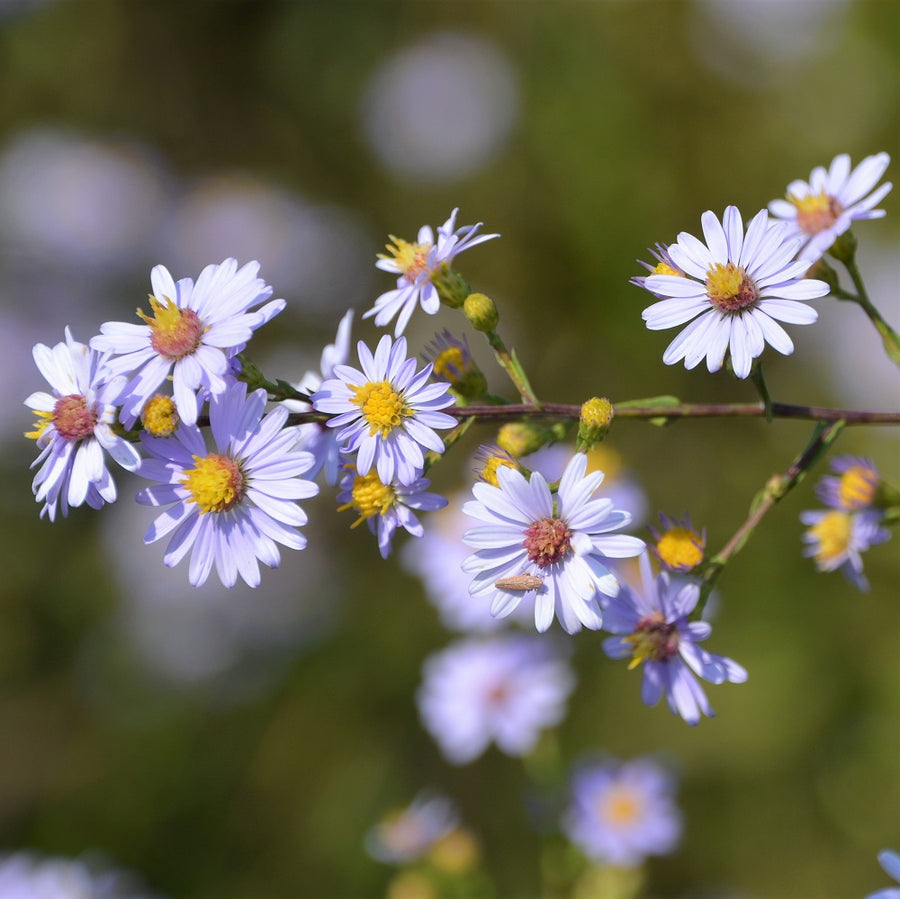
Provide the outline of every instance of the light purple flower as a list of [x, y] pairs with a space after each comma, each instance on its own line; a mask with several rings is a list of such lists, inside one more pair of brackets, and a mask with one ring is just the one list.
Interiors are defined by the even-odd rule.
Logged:
[[[900, 854], [891, 850], [882, 850], [878, 856], [879, 862], [886, 873], [900, 884]], [[868, 895], [865, 899], [900, 899], [900, 887], [890, 887], [875, 892]]]
[[876, 501], [881, 483], [880, 473], [871, 460], [850, 455], [841, 455], [830, 460], [830, 467], [835, 474], [822, 477], [816, 487], [816, 495], [827, 507], [851, 512], [861, 511], [872, 508]]
[[665, 571], [653, 580], [648, 555], [641, 556], [643, 590], [639, 592], [623, 586], [618, 595], [603, 605], [604, 628], [617, 636], [604, 640], [603, 649], [613, 659], [631, 658], [631, 668], [643, 663], [642, 700], [647, 705], [653, 706], [664, 696], [673, 714], [679, 714], [690, 726], [699, 723], [702, 714], [712, 717], [713, 712], [697, 677], [718, 685], [725, 682], [741, 683], [747, 680], [747, 671], [729, 658], [709, 653], [698, 645], [711, 634], [711, 625], [705, 621], [691, 621], [687, 618], [696, 607], [701, 590], [697, 583], [671, 579]]
[[117, 403], [126, 379], [114, 377], [106, 366], [107, 357], [76, 341], [67, 326], [64, 341], [51, 348], [39, 343], [33, 348], [33, 359], [53, 391], [37, 391], [27, 397], [24, 404], [37, 413], [35, 429], [25, 435], [35, 440], [40, 451], [31, 468], [41, 466], [31, 483], [36, 501], [44, 503], [40, 514], [54, 522], [58, 508], [65, 517], [70, 507], [77, 507], [85, 503], [96, 509], [115, 501], [117, 494], [115, 484], [106, 466], [104, 451], [126, 470], [136, 470], [142, 459], [135, 446], [116, 434], [113, 429], [118, 411]]
[[603, 625], [597, 593], [616, 594], [619, 584], [607, 566], [608, 559], [637, 556], [645, 547], [639, 538], [611, 533], [629, 524], [629, 514], [613, 508], [612, 500], [592, 497], [605, 476], [599, 470], [585, 475], [587, 461], [584, 453], [576, 453], [565, 468], [556, 494], [552, 493], [544, 476], [535, 471], [528, 480], [518, 470], [500, 465], [496, 470], [499, 487], [483, 482], [473, 485], [475, 500], [466, 503], [462, 511], [484, 524], [467, 531], [463, 542], [477, 550], [463, 564], [463, 571], [475, 575], [469, 588], [473, 596], [490, 599], [492, 613], [500, 618], [511, 613], [525, 597], [535, 597], [535, 626], [539, 632], [547, 631], [556, 615], [565, 631], [575, 633], [583, 626], [596, 631]]
[[357, 345], [362, 370], [341, 364], [334, 365], [334, 377], [324, 380], [312, 399], [315, 410], [333, 415], [328, 422], [329, 427], [340, 429], [337, 435], [342, 454], [357, 453], [355, 464], [360, 476], [375, 468], [382, 483], [410, 484], [419, 478], [424, 468], [424, 449], [442, 453], [445, 446], [433, 429], [455, 427], [456, 419], [438, 410], [454, 405], [447, 383], [430, 382], [431, 366], [427, 365], [417, 373], [415, 358], [407, 358], [405, 337], [394, 342], [385, 334], [379, 342], [374, 355], [361, 340]]
[[671, 854], [678, 844], [682, 829], [682, 817], [675, 801], [675, 782], [671, 775], [650, 759], [638, 759], [630, 762], [607, 761], [583, 765], [576, 769], [570, 784], [570, 800], [561, 820], [563, 832], [589, 858], [598, 863], [628, 867], [640, 866], [647, 856]]
[[759, 211], [745, 231], [740, 213], [735, 206], [728, 206], [721, 222], [711, 210], [701, 216], [705, 243], [684, 231], [666, 251], [683, 274], [650, 274], [643, 279], [643, 288], [662, 299], [645, 309], [642, 316], [650, 330], [662, 330], [690, 323], [671, 343], [663, 355], [664, 364], [673, 364], [683, 360], [687, 369], [695, 368], [705, 356], [709, 372], [719, 371], [729, 351], [734, 372], [740, 379], [749, 376], [753, 360], [762, 354], [766, 342], [783, 355], [793, 353], [793, 342], [778, 322], [809, 324], [817, 320], [817, 312], [805, 303], [830, 292], [826, 282], [803, 277], [812, 262], [794, 259], [801, 240], [789, 237], [785, 223], [770, 223], [766, 210]]
[[883, 217], [886, 211], [875, 208], [893, 187], [890, 181], [875, 188], [891, 160], [886, 151], [867, 157], [852, 170], [849, 154], [841, 154], [835, 157], [827, 170], [820, 166], [812, 171], [809, 182], [795, 180], [788, 185], [786, 199], [771, 200], [768, 207], [772, 214], [788, 224], [788, 236], [801, 238], [803, 244], [799, 255], [813, 263], [827, 252], [837, 237], [847, 231], [855, 220], [863, 220]]
[[397, 315], [394, 337], [401, 336], [417, 304], [428, 314], [435, 314], [440, 306], [440, 296], [431, 278], [444, 267], [449, 267], [456, 255], [481, 243], [499, 236], [495, 234], [478, 235], [481, 223], [457, 228], [455, 223], [458, 209], [454, 209], [447, 221], [438, 228], [436, 239], [430, 226], [420, 228], [415, 244], [391, 235], [392, 244], [387, 245], [388, 254], [379, 254], [376, 268], [398, 275], [397, 287], [380, 295], [372, 308], [363, 314], [364, 319], [375, 315], [375, 324], [380, 327], [386, 325]]
[[123, 397], [121, 419], [126, 427], [131, 427], [145, 403], [171, 374], [175, 403], [181, 420], [187, 424], [196, 423], [200, 404], [198, 394], [217, 396], [233, 382], [229, 361], [243, 349], [253, 332], [285, 307], [285, 300], [275, 300], [257, 309], [271, 294], [273, 290], [257, 277], [259, 262], [251, 262], [238, 269], [236, 259], [226, 259], [221, 264], [204, 267], [196, 283], [189, 277], [175, 282], [165, 266], [157, 265], [151, 271], [152, 294], [150, 300], [152, 316], [137, 312], [146, 324], [140, 325], [110, 321], [101, 327], [101, 335], [91, 339], [92, 348], [116, 354], [109, 364], [114, 374], [132, 374]]
[[239, 382], [210, 402], [210, 421], [215, 450], [210, 452], [197, 425], [181, 424], [172, 438], [154, 438], [142, 433], [142, 443], [149, 457], [136, 473], [156, 483], [137, 492], [137, 502], [151, 506], [170, 506], [148, 529], [144, 543], [151, 543], [172, 534], [163, 561], [172, 568], [191, 552], [189, 579], [193, 586], [205, 583], [214, 566], [223, 585], [232, 587], [239, 576], [251, 587], [259, 586], [258, 560], [274, 569], [281, 562], [277, 543], [298, 550], [306, 546], [306, 538], [297, 530], [308, 518], [296, 501], [314, 496], [319, 491], [314, 482], [300, 478], [313, 465], [313, 455], [297, 448], [297, 434], [284, 426], [289, 411], [280, 405], [264, 416], [267, 399], [265, 390], [259, 389], [247, 396], [245, 383]]
[[391, 551], [391, 541], [397, 528], [401, 527], [415, 537], [422, 537], [424, 528], [412, 510], [432, 511], [444, 508], [448, 501], [438, 494], [427, 492], [430, 482], [427, 478], [419, 478], [407, 485], [394, 482], [385, 484], [379, 478], [375, 470], [361, 476], [350, 464], [341, 483], [341, 491], [338, 496], [339, 512], [353, 508], [360, 515], [351, 527], [355, 527], [365, 521], [371, 531], [378, 539], [379, 550], [383, 558], [387, 558]]
[[[303, 448], [314, 456], [314, 464], [307, 476], [313, 478], [322, 470], [327, 484], [336, 486], [341, 476], [342, 459], [336, 432], [325, 424], [311, 423], [297, 426], [297, 430]], [[336, 364], [346, 364], [349, 354], [350, 332], [354, 312], [350, 309], [341, 319], [334, 344], [329, 344], [323, 349], [320, 366], [320, 373], [307, 372], [295, 388], [311, 396], [320, 388], [323, 380], [332, 377]], [[282, 404], [292, 412], [309, 412], [313, 405], [298, 400], [285, 400]]]
[[421, 858], [439, 841], [459, 826], [460, 816], [453, 802], [444, 796], [430, 791], [421, 791], [410, 805], [388, 815], [368, 831], [365, 838], [365, 847], [369, 855], [379, 861], [391, 864], [405, 864]]
[[550, 644], [533, 637], [514, 635], [479, 640], [475, 638], [459, 641], [426, 659], [423, 671], [423, 681], [416, 695], [422, 723], [439, 745], [444, 756], [453, 764], [465, 764], [480, 756], [492, 741], [506, 755], [523, 756], [533, 748], [542, 730], [557, 725], [564, 717], [567, 698], [574, 687], [575, 679], [569, 665]]

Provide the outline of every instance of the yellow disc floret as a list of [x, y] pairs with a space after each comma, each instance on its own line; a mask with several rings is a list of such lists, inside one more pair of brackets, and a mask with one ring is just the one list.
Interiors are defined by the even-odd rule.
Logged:
[[213, 452], [205, 457], [193, 456], [195, 467], [185, 471], [181, 482], [189, 491], [191, 500], [197, 505], [200, 513], [217, 512], [227, 512], [242, 500], [245, 490], [245, 481], [238, 463], [227, 457]]
[[758, 298], [758, 290], [742, 267], [729, 262], [724, 264], [715, 262], [708, 267], [706, 280], [707, 294], [711, 302], [723, 312], [730, 313], [738, 312], [754, 304]]
[[815, 524], [811, 526], [810, 531], [817, 543], [815, 555], [817, 566], [822, 570], [830, 570], [839, 565], [846, 555], [852, 534], [852, 523], [851, 516], [846, 512], [835, 510], [827, 513]]
[[607, 792], [602, 798], [600, 810], [602, 818], [610, 824], [620, 826], [627, 826], [632, 824], [639, 818], [642, 807], [641, 803], [632, 790], [615, 786]]
[[205, 330], [196, 312], [192, 309], [179, 307], [166, 297], [161, 301], [150, 294], [149, 299], [154, 317], [148, 316], [139, 308], [136, 313], [151, 327], [151, 345], [159, 354], [175, 360], [180, 359], [193, 353], [199, 345], [201, 336]]
[[467, 374], [468, 362], [461, 346], [453, 344], [440, 352], [434, 360], [433, 370], [436, 375], [453, 385], [458, 384]]
[[43, 411], [35, 410], [36, 419], [33, 430], [29, 432], [25, 432], [24, 436], [37, 441], [43, 436], [52, 419], [53, 413], [50, 411]]
[[789, 195], [788, 199], [797, 209], [796, 222], [806, 234], [814, 235], [834, 225], [837, 219], [843, 210], [839, 201], [822, 190], [819, 194], [810, 194], [804, 197]]
[[853, 466], [841, 475], [838, 490], [839, 501], [844, 509], [856, 511], [870, 507], [875, 501], [880, 481], [878, 473], [868, 466]]
[[427, 268], [428, 257], [433, 245], [429, 243], [411, 243], [390, 234], [391, 244], [386, 244], [387, 254], [378, 254], [381, 259], [393, 259], [401, 273], [411, 282], [415, 282], [418, 276]]
[[703, 560], [704, 550], [703, 538], [691, 529], [683, 526], [674, 526], [660, 536], [655, 547], [655, 551], [661, 563], [667, 568], [671, 570], [684, 572], [693, 569]]
[[651, 270], [651, 274], [658, 275], [666, 275], [679, 277], [683, 277], [682, 273], [674, 268], [666, 262], [661, 261]]
[[494, 487], [499, 487], [499, 481], [497, 475], [497, 470], [502, 467], [509, 467], [515, 470], [520, 468], [512, 457], [497, 455], [492, 455], [486, 461], [481, 471], [480, 475], [483, 480]]
[[402, 425], [404, 419], [412, 415], [412, 410], [405, 402], [402, 394], [397, 392], [388, 380], [375, 383], [369, 382], [360, 386], [352, 386], [353, 393], [352, 402], [360, 407], [370, 429], [370, 437], [380, 432], [382, 438], [386, 438], [394, 429]]
[[354, 480], [351, 492], [352, 497], [351, 502], [339, 507], [337, 511], [344, 511], [351, 508], [355, 509], [360, 513], [359, 517], [350, 527], [355, 527], [367, 519], [377, 515], [384, 515], [395, 502], [396, 494], [392, 486], [384, 484], [374, 470], [364, 475], [357, 475]]
[[147, 401], [141, 413], [141, 419], [144, 429], [153, 436], [160, 437], [168, 437], [173, 434], [178, 424], [179, 420], [174, 400], [168, 396], [157, 394]]

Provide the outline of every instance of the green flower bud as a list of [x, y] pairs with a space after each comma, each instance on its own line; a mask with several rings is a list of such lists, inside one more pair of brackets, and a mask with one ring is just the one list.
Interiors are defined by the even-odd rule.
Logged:
[[494, 332], [500, 318], [494, 301], [483, 293], [472, 293], [466, 297], [463, 306], [463, 310], [468, 320], [476, 330], [483, 332]]
[[515, 458], [531, 454], [554, 440], [554, 432], [549, 428], [539, 425], [526, 422], [509, 422], [500, 428], [497, 438], [497, 445]]
[[613, 407], [609, 400], [605, 398], [594, 397], [582, 404], [579, 422], [577, 449], [586, 450], [591, 449], [606, 436], [613, 418]]

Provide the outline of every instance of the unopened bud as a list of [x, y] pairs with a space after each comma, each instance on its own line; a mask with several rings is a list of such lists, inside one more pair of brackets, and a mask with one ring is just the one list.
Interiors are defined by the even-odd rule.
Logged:
[[498, 432], [497, 445], [515, 458], [531, 454], [554, 440], [554, 434], [552, 430], [546, 427], [525, 422], [510, 422], [502, 426]]
[[828, 250], [828, 254], [835, 258], [846, 265], [852, 264], [854, 260], [857, 247], [857, 239], [851, 230], [847, 230], [837, 238]]
[[496, 329], [499, 319], [499, 315], [494, 301], [483, 293], [472, 293], [467, 296], [463, 305], [463, 310], [468, 320], [476, 330], [483, 332], [491, 332]]
[[444, 262], [431, 274], [431, 282], [435, 287], [442, 303], [451, 308], [458, 308], [462, 306], [470, 291], [470, 287], [463, 276], [451, 268], [448, 263]]
[[578, 448], [585, 450], [591, 449], [606, 436], [613, 418], [613, 407], [609, 400], [605, 398], [594, 397], [583, 403], [581, 408], [578, 433]]

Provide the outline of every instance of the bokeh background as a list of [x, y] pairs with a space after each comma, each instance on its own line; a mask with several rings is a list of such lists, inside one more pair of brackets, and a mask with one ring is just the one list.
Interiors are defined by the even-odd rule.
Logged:
[[[311, 507], [308, 551], [288, 555], [257, 590], [188, 587], [186, 570], [162, 567], [162, 547], [141, 544], [149, 517], [129, 499], [137, 484], [119, 476], [121, 501], [99, 513], [83, 508], [55, 525], [40, 521], [30, 491], [31, 417], [20, 400], [44, 384], [29, 356], [34, 342], [57, 343], [67, 323], [86, 342], [106, 320], [130, 320], [149, 292], [149, 268], [162, 262], [179, 278], [229, 256], [254, 260], [289, 308], [253, 340], [254, 357], [274, 376], [296, 380], [317, 361], [347, 307], [362, 313], [392, 282], [372, 265], [390, 233], [413, 239], [420, 224], [441, 224], [452, 208], [503, 237], [459, 258], [460, 271], [501, 306], [501, 333], [517, 348], [540, 397], [572, 403], [598, 393], [618, 400], [669, 392], [694, 401], [753, 400], [750, 384], [661, 364], [671, 333], [647, 333], [639, 316], [649, 297], [628, 283], [647, 247], [698, 227], [701, 212], [736, 203], [747, 217], [833, 155], [900, 151], [900, 7], [892, 0], [798, 0], [377, 2], [240, 0], [3, 0], [0, 7], [0, 309], [3, 349], [0, 629], [0, 848], [74, 857], [91, 850], [139, 873], [155, 892], [180, 899], [380, 896], [393, 872], [363, 852], [364, 832], [386, 811], [430, 785], [451, 795], [478, 836], [499, 897], [539, 896], [539, 839], [524, 811], [528, 788], [522, 764], [493, 750], [469, 766], [451, 767], [419, 724], [413, 697], [425, 658], [452, 640], [416, 578], [393, 559], [384, 563], [365, 528], [351, 531], [327, 490]], [[660, 752], [679, 770], [686, 831], [679, 854], [650, 865], [651, 896], [846, 899], [887, 884], [874, 856], [884, 846], [900, 847], [900, 619], [897, 538], [864, 557], [872, 589], [864, 595], [801, 557], [799, 511], [816, 505], [811, 478], [774, 511], [721, 579], [713, 648], [747, 667], [749, 683], [709, 690], [719, 717], [695, 727], [640, 703], [637, 673], [604, 659], [596, 633], [572, 640], [579, 681], [557, 739], [563, 761], [600, 749], [622, 758]], [[647, 495], [650, 513], [690, 514], [718, 549], [743, 519], [754, 492], [804, 446], [811, 426], [798, 422], [683, 422], [667, 429], [622, 420], [608, 438]], [[826, 298], [816, 326], [792, 329], [797, 349], [790, 359], [766, 352], [767, 377], [776, 400], [896, 409], [900, 382], [861, 311]], [[896, 190], [884, 201], [887, 219], [859, 224], [860, 260], [874, 300], [896, 327], [900, 322], [900, 210]], [[845, 431], [837, 450], [872, 456], [887, 478], [900, 482], [900, 434], [871, 426]], [[466, 486], [472, 450], [494, 436], [484, 427], [433, 471], [442, 492]], [[414, 348], [462, 322], [445, 309], [436, 319], [416, 315], [407, 334]], [[358, 318], [353, 335], [372, 341], [378, 332]], [[490, 371], [492, 388], [510, 394], [499, 372]]]

